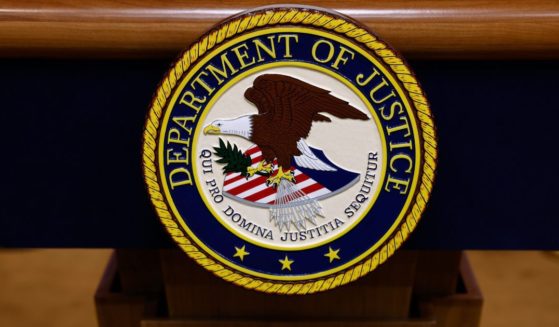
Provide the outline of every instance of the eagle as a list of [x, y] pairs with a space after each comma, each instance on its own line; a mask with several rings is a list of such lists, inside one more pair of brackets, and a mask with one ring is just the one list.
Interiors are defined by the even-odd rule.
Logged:
[[247, 167], [247, 175], [251, 176], [258, 172], [272, 173], [272, 164], [276, 159], [278, 167], [276, 174], [268, 178], [267, 184], [277, 187], [282, 179], [295, 183], [293, 171], [291, 169], [293, 159], [298, 166], [313, 169], [325, 171], [336, 171], [334, 167], [320, 160], [312, 151], [305, 141], [309, 135], [313, 122], [331, 122], [330, 118], [323, 114], [327, 114], [343, 119], [369, 120], [368, 116], [345, 101], [336, 97], [326, 90], [293, 77], [280, 74], [264, 74], [255, 78], [252, 86], [245, 90], [244, 97], [256, 107], [259, 113], [226, 120], [222, 119], [214, 121], [203, 129], [204, 134], [219, 134], [234, 135], [242, 137], [257, 145], [261, 149], [263, 160], [255, 167]]

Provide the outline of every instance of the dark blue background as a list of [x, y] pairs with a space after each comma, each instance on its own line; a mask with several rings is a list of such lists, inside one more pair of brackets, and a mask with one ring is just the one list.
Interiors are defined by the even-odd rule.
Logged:
[[[168, 61], [67, 61], [1, 60], [0, 65], [0, 151], [0, 245], [11, 247], [152, 247], [171, 246], [171, 242], [160, 225], [149, 203], [142, 179], [140, 153], [144, 116], [157, 84], [168, 67]], [[558, 148], [559, 99], [558, 62], [415, 62], [411, 63], [429, 98], [438, 126], [440, 153], [438, 174], [432, 200], [423, 218], [406, 247], [418, 249], [559, 249], [558, 172], [555, 153]]]

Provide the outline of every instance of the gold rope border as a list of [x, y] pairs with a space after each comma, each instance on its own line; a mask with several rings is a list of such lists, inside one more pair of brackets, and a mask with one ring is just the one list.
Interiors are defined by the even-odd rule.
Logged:
[[[436, 132], [428, 102], [416, 79], [404, 63], [393, 50], [365, 29], [354, 23], [330, 13], [308, 8], [269, 8], [246, 13], [225, 22], [205, 35], [181, 55], [158, 87], [146, 119], [143, 147], [143, 162], [145, 182], [153, 205], [161, 221], [174, 240], [185, 253], [206, 269], [225, 280], [247, 288], [267, 293], [290, 294], [309, 294], [328, 290], [355, 280], [374, 270], [379, 265], [383, 263], [398, 249], [415, 227], [430, 197], [433, 184], [437, 158], [437, 149]], [[351, 38], [373, 51], [388, 65], [405, 87], [411, 100], [414, 104], [421, 127], [424, 150], [423, 172], [413, 206], [394, 234], [387, 240], [383, 246], [358, 264], [329, 277], [302, 282], [280, 282], [261, 279], [239, 273], [221, 265], [198, 248], [186, 237], [174, 219], [168, 208], [160, 189], [155, 161], [156, 140], [162, 112], [176, 84], [192, 64], [206, 52], [237, 34], [263, 26], [284, 24], [299, 24], [320, 27]]]

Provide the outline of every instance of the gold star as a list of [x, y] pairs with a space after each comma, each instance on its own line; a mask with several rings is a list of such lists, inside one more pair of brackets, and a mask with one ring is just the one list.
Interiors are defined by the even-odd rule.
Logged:
[[338, 254], [340, 250], [341, 249], [333, 250], [330, 246], [329, 248], [329, 252], [325, 254], [324, 255], [324, 256], [329, 258], [330, 263], [331, 263], [336, 259], [338, 259], [339, 261], [340, 258]]
[[288, 269], [287, 270], [291, 271], [291, 265], [294, 261], [295, 260], [290, 260], [286, 254], [285, 259], [281, 260], [282, 259], [278, 260], [282, 265], [282, 270]]
[[239, 257], [241, 261], [243, 261], [245, 256], [250, 255], [250, 253], [246, 251], [246, 247], [244, 244], [241, 248], [235, 247], [236, 252], [235, 253], [233, 256], [234, 257]]

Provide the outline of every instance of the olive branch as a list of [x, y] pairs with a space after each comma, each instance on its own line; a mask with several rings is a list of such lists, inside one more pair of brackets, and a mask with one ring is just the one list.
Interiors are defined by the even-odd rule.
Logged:
[[[224, 164], [223, 169], [224, 174], [233, 173], [240, 173], [244, 177], [248, 177], [247, 168], [252, 165], [252, 160], [250, 156], [246, 155], [238, 148], [236, 144], [231, 144], [228, 140], [226, 143], [219, 137], [219, 147], [213, 147], [215, 155], [221, 159], [216, 160], [217, 164], [218, 163]], [[258, 172], [256, 174], [267, 176], [269, 175]]]

